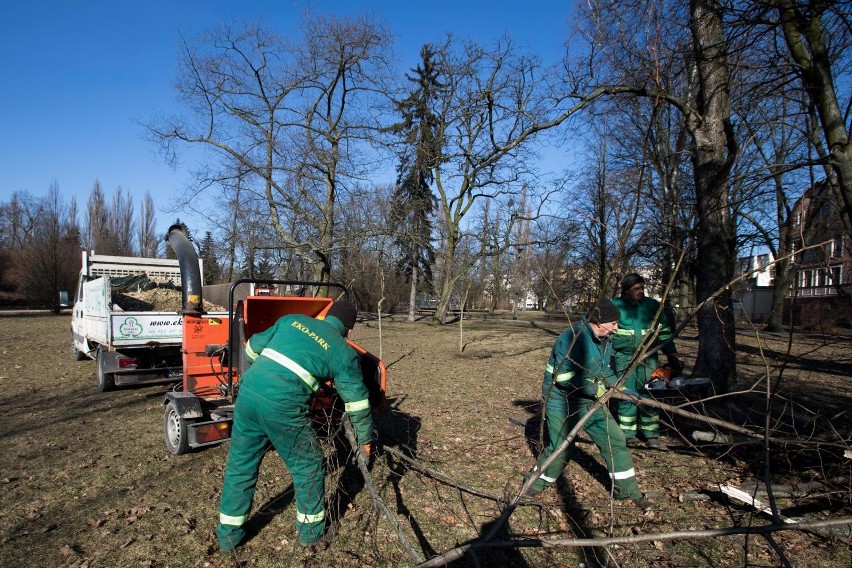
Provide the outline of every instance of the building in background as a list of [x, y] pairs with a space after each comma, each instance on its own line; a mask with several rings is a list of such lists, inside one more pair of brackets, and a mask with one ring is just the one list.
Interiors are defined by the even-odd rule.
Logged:
[[757, 323], [761, 323], [767, 319], [772, 309], [773, 289], [775, 274], [774, 255], [767, 253], [738, 257], [734, 277], [737, 279], [741, 278], [734, 287], [732, 301], [735, 317]]
[[837, 203], [827, 183], [823, 181], [808, 189], [793, 207], [794, 250], [796, 251], [792, 268], [795, 272], [792, 286], [788, 294], [786, 313], [791, 314], [793, 324], [809, 327], [852, 326], [852, 240], [843, 225]]

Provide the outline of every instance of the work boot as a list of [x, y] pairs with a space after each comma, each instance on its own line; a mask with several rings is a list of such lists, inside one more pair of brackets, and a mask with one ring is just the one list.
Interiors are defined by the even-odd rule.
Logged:
[[637, 507], [646, 512], [659, 511], [659, 508], [653, 503], [649, 500], [643, 496], [632, 501]]
[[[552, 485], [544, 483], [542, 479], [537, 479], [527, 491], [526, 496], [533, 498], [537, 496], [545, 490], [552, 486]], [[526, 474], [524, 479], [524, 483], [529, 481], [530, 477], [535, 476], [537, 477], [540, 473], [537, 466]]]
[[554, 485], [539, 485], [535, 484], [526, 492], [526, 497], [535, 499], [537, 498], [541, 498], [541, 494], [550, 489]]
[[644, 441], [647, 448], [656, 450], [661, 451], [668, 451], [668, 447], [662, 441], [660, 438], [651, 438]]
[[328, 523], [321, 537], [311, 542], [304, 542], [299, 539], [299, 544], [305, 549], [312, 552], [319, 552], [328, 548], [336, 537], [337, 528], [334, 523]]

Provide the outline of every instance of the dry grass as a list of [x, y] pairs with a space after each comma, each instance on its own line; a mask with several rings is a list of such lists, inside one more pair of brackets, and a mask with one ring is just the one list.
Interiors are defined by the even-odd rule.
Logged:
[[[4, 409], [0, 422], [0, 566], [153, 567], [256, 566], [395, 566], [412, 564], [387, 521], [375, 511], [344, 446], [329, 446], [329, 509], [340, 525], [336, 542], [327, 550], [307, 555], [295, 544], [289, 474], [273, 453], [264, 460], [250, 527], [254, 537], [233, 556], [215, 556], [215, 526], [227, 445], [177, 457], [168, 455], [162, 439], [162, 401], [168, 385], [98, 393], [93, 362], [71, 360], [68, 316], [0, 317], [0, 378]], [[498, 497], [512, 498], [531, 464], [542, 369], [561, 323], [530, 325], [491, 321], [465, 323], [465, 350], [459, 355], [457, 327], [387, 322], [384, 327], [383, 358], [388, 365], [389, 411], [376, 422], [382, 443], [409, 454], [467, 487]], [[535, 504], [522, 506], [509, 521], [512, 536], [549, 537], [620, 535], [767, 523], [765, 517], [720, 499], [680, 502], [681, 493], [751, 479], [762, 471], [762, 453], [751, 448], [694, 447], [689, 444], [690, 423], [676, 420], [681, 433], [666, 431], [675, 451], [663, 454], [640, 449], [634, 452], [641, 487], [660, 505], [661, 512], [646, 514], [609, 499], [597, 449], [584, 442], [557, 489], [546, 491]], [[842, 430], [848, 424], [850, 340], [798, 337], [788, 358], [785, 338], [772, 338], [761, 345], [773, 357], [765, 362], [755, 341], [742, 334], [741, 384], [752, 385], [767, 368], [777, 377], [778, 365], [786, 364], [779, 387], [792, 399], [778, 414], [792, 417], [784, 427], [823, 433], [828, 421]], [[482, 535], [499, 513], [498, 501], [471, 495], [421, 474], [383, 453], [373, 465], [372, 478], [416, 549], [427, 558]], [[456, 566], [571, 566], [609, 563], [613, 566], [778, 566], [779, 558], [763, 538], [738, 537], [630, 545], [601, 549], [530, 549], [483, 552], [452, 565]], [[776, 533], [775, 540], [794, 566], [849, 566], [852, 558], [848, 544], [806, 533]], [[775, 454], [771, 460], [780, 482], [849, 474], [849, 466], [832, 451]], [[849, 488], [802, 499], [779, 498], [779, 506], [813, 518], [849, 514]], [[760, 425], [759, 395], [750, 394], [705, 408], [716, 415]], [[376, 323], [357, 326], [355, 340], [378, 354]], [[689, 359], [697, 344], [688, 334], [679, 346]]]

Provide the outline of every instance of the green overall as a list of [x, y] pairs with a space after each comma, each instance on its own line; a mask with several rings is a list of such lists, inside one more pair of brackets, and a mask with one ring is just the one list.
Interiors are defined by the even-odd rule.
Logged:
[[[646, 297], [639, 301], [634, 301], [620, 297], [612, 300], [620, 312], [619, 327], [612, 340], [615, 357], [616, 373], [621, 374], [628, 368], [633, 357], [645, 336], [659, 328], [659, 332], [650, 348], [664, 344], [661, 350], [664, 354], [676, 353], [676, 348], [672, 340], [672, 319], [668, 311], [661, 311], [659, 318], [655, 323], [660, 306], [657, 300]], [[646, 440], [660, 437], [659, 422], [659, 410], [637, 405], [629, 401], [619, 401], [618, 408], [619, 425], [628, 439], [637, 438], [637, 414], [639, 423], [640, 434]], [[658, 366], [658, 354], [654, 353], [636, 366], [624, 383], [624, 388], [640, 393], [644, 387], [651, 379], [651, 375]]]
[[293, 480], [296, 508], [296, 527], [300, 544], [309, 544], [323, 537], [325, 525], [324, 492], [324, 459], [309, 416], [310, 400], [322, 379], [332, 379], [356, 431], [359, 444], [370, 444], [372, 435], [372, 419], [368, 397], [356, 351], [345, 342], [345, 326], [334, 316], [321, 321], [301, 314], [281, 317], [270, 329], [249, 338], [245, 354], [253, 363], [240, 379], [229, 452], [225, 471], [217, 536], [221, 550], [228, 551], [239, 545], [245, 535], [244, 526], [251, 508], [261, 460], [270, 442], [285, 464]]
[[[585, 320], [581, 320], [564, 331], [554, 344], [544, 375], [542, 394], [544, 401], [544, 414], [549, 440], [539, 459], [542, 464], [562, 443], [572, 429], [599, 397], [605, 393], [608, 386], [616, 383], [616, 378], [608, 364], [611, 354], [608, 342], [601, 343]], [[607, 408], [603, 406], [596, 411], [584, 425], [584, 429], [598, 448], [604, 460], [613, 483], [613, 494], [616, 499], [636, 499], [642, 497], [636, 478], [631, 454], [627, 448], [624, 435]], [[533, 472], [538, 478], [531, 488], [531, 493], [535, 494], [555, 483], [574, 453], [576, 443], [572, 442], [564, 453], [542, 471], [537, 465]]]

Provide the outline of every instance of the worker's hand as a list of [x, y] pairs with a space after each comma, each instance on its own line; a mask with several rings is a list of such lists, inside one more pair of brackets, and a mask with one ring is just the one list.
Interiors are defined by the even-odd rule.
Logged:
[[372, 443], [362, 444], [362, 449], [364, 453], [366, 459], [366, 463], [368, 470], [371, 470], [375, 459], [372, 453]]
[[671, 369], [673, 375], [678, 375], [682, 372], [684, 368], [684, 364], [676, 352], [667, 355], [668, 361], [668, 365]]

